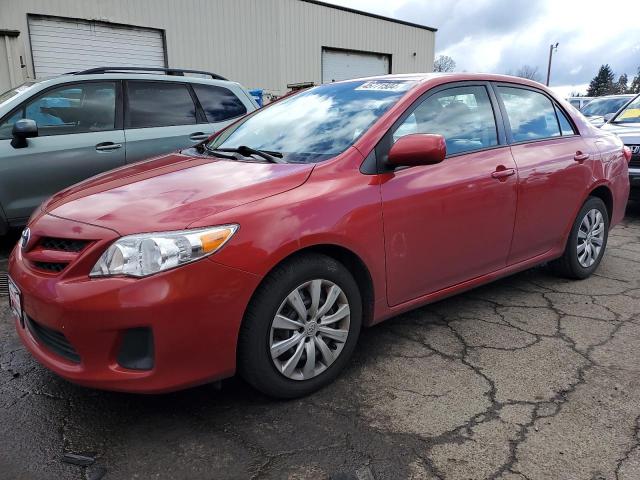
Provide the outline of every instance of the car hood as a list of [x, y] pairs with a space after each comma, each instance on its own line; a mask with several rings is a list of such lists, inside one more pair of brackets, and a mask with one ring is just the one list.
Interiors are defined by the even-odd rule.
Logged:
[[616, 134], [622, 139], [625, 144], [640, 144], [640, 124], [607, 123], [602, 126], [602, 130], [611, 132]]
[[304, 183], [313, 169], [313, 165], [299, 164], [273, 164], [227, 160], [181, 154], [172, 154], [118, 169], [92, 178], [56, 194], [43, 205], [43, 213], [112, 229], [122, 235], [137, 233], [183, 229], [198, 219], [238, 206], [290, 190]]

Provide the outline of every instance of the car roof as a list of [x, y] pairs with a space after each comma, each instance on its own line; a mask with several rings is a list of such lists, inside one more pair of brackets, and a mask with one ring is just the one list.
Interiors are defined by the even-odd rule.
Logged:
[[635, 97], [635, 94], [615, 94], [613, 95], [607, 95], [596, 97], [592, 97], [594, 101], [595, 100], [607, 99], [616, 98], [631, 98]]
[[417, 73], [381, 75], [344, 80], [338, 83], [357, 81], [373, 81], [380, 80], [391, 81], [395, 80], [400, 81], [415, 81], [420, 84], [445, 79], [449, 82], [466, 81], [489, 81], [511, 83], [515, 83], [527, 86], [548, 90], [548, 88], [539, 83], [525, 78], [507, 75], [483, 73], [475, 73], [459, 72], [453, 73], [433, 72], [431, 73]]
[[80, 74], [71, 73], [43, 79], [40, 83], [53, 85], [61, 83], [74, 82], [85, 80], [148, 80], [166, 82], [194, 83], [228, 85], [230, 84], [241, 85], [237, 82], [228, 80], [207, 78], [191, 76], [168, 75], [164, 74], [148, 73], [102, 73]]

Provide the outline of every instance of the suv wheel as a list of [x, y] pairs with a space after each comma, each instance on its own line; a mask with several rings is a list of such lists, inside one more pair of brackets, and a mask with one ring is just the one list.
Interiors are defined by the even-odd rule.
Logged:
[[240, 334], [239, 343], [238, 364], [241, 375], [253, 386], [264, 393], [277, 398], [292, 398], [306, 395], [333, 381], [348, 362], [357, 342], [362, 320], [361, 296], [355, 280], [344, 266], [332, 258], [324, 255], [305, 255], [286, 262], [272, 271], [259, 288], [247, 309]]

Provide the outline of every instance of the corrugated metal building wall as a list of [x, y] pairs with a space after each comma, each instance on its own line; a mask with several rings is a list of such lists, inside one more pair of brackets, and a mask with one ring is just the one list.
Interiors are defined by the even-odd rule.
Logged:
[[[287, 84], [306, 82], [320, 83], [322, 79], [322, 48], [326, 47], [390, 55], [391, 73], [431, 71], [433, 66], [435, 34], [434, 29], [398, 22], [306, 0], [0, 0], [0, 37], [4, 37], [4, 51], [0, 51], [0, 91], [34, 76], [29, 25], [37, 16], [50, 16], [158, 29], [164, 34], [167, 66], [209, 70], [238, 81], [250, 88], [263, 88], [270, 93], [283, 94]], [[3, 31], [12, 33], [3, 36]]]

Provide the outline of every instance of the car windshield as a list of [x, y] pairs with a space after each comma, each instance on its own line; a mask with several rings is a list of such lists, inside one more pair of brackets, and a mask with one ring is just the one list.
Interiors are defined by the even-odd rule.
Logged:
[[586, 116], [603, 116], [610, 113], [615, 113], [629, 101], [630, 97], [618, 97], [616, 98], [611, 98], [595, 99], [582, 108], [581, 112]]
[[31, 81], [30, 82], [26, 82], [21, 85], [17, 87], [4, 92], [4, 93], [0, 94], [0, 107], [6, 102], [15, 96], [27, 90], [38, 82]]
[[612, 121], [614, 123], [640, 123], [640, 94], [622, 110]]
[[355, 81], [327, 84], [301, 92], [258, 111], [222, 133], [208, 145], [208, 149], [235, 149], [242, 146], [281, 154], [286, 162], [313, 163], [328, 159], [341, 153], [354, 143], [360, 136], [413, 86], [416, 82], [401, 80], [374, 80], [372, 81]]

